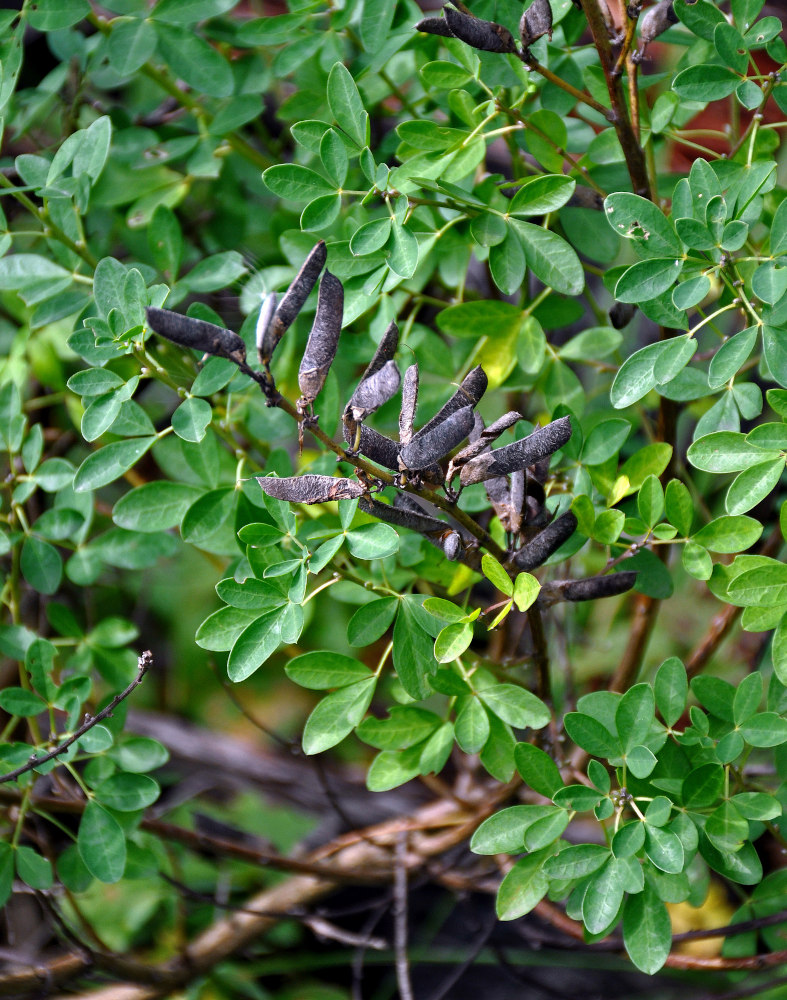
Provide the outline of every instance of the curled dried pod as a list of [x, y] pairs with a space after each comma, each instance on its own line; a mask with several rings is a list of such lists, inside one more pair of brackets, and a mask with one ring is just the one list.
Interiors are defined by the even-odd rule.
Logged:
[[[476, 426], [470, 435], [471, 443], [460, 451], [452, 460], [450, 476], [470, 459], [488, 449], [489, 444], [502, 434], [506, 430], [515, 425], [523, 416], [516, 411], [510, 411], [485, 428], [481, 422], [480, 431]], [[476, 415], [477, 421], [482, 419]]]
[[530, 541], [519, 549], [513, 556], [513, 562], [519, 571], [529, 571], [540, 566], [573, 534], [577, 527], [577, 520], [573, 512], [569, 510], [548, 525]]
[[276, 292], [270, 292], [262, 301], [255, 331], [255, 340], [257, 349], [258, 357], [261, 363], [266, 364], [264, 345], [265, 337], [276, 309], [278, 300]]
[[432, 419], [427, 422], [419, 431], [418, 435], [426, 433], [457, 411], [468, 406], [475, 407], [483, 396], [488, 385], [488, 378], [480, 365], [470, 371], [460, 384], [455, 392]]
[[340, 281], [327, 270], [321, 281], [316, 314], [299, 370], [298, 381], [302, 395], [299, 404], [302, 409], [313, 402], [321, 390], [335, 356], [343, 318], [343, 287]]
[[359, 427], [358, 443], [354, 450], [374, 462], [396, 472], [400, 472], [398, 459], [399, 453], [399, 444], [364, 424]]
[[157, 333], [179, 346], [198, 350], [211, 355], [228, 358], [238, 364], [245, 362], [246, 352], [245, 343], [239, 335], [225, 328], [191, 317], [168, 310], [154, 307], [147, 307], [146, 314], [148, 325]]
[[360, 498], [366, 491], [364, 487], [355, 480], [344, 478], [313, 474], [307, 474], [302, 476], [277, 478], [273, 477], [257, 477], [260, 486], [267, 495], [286, 501], [307, 504], [326, 502], [336, 500]]
[[678, 17], [674, 9], [673, 0], [661, 0], [656, 5], [647, 9], [640, 19], [639, 24], [639, 39], [643, 48], [670, 27], [678, 22]]
[[491, 479], [485, 481], [484, 484], [487, 496], [496, 514], [503, 524], [510, 516], [510, 492], [507, 477], [499, 477]]
[[381, 368], [363, 379], [358, 386], [347, 406], [345, 412], [352, 415], [354, 421], [362, 420], [392, 398], [398, 389], [400, 382], [400, 376], [399, 371], [394, 361], [386, 361]]
[[626, 570], [614, 573], [596, 576], [580, 580], [555, 581], [547, 584], [542, 588], [537, 602], [539, 606], [546, 606], [562, 601], [576, 602], [617, 596], [628, 591], [635, 586], [637, 575], [636, 571]]
[[519, 469], [527, 468], [542, 459], [555, 453], [569, 440], [572, 431], [569, 417], [561, 417], [542, 428], [538, 428], [528, 436], [503, 447], [477, 456], [465, 464], [460, 473], [460, 482], [464, 487], [489, 479], [507, 475]]
[[387, 505], [373, 499], [360, 499], [359, 507], [362, 511], [388, 523], [413, 530], [423, 534], [445, 530], [445, 523], [419, 510], [414, 510], [396, 505]]
[[272, 319], [260, 336], [259, 342], [259, 352], [262, 363], [269, 363], [273, 353], [281, 338], [293, 322], [301, 310], [318, 279], [327, 259], [327, 249], [324, 241], [320, 241], [313, 248], [280, 302]]
[[525, 470], [518, 470], [511, 475], [510, 490], [510, 512], [508, 523], [503, 525], [507, 530], [515, 534], [519, 532], [521, 528], [526, 494], [526, 475]]
[[501, 53], [512, 53], [517, 52], [517, 47], [513, 37], [508, 29], [497, 23], [483, 20], [456, 10], [450, 7], [445, 7], [444, 12], [446, 21], [451, 34], [473, 47], [480, 50]]
[[453, 37], [452, 33], [445, 19], [434, 17], [428, 17], [421, 19], [415, 26], [415, 30], [423, 32], [433, 34], [444, 37]]
[[532, 4], [522, 15], [519, 26], [521, 40], [524, 50], [545, 34], [552, 38], [552, 12], [549, 0], [533, 0]]
[[413, 425], [417, 403], [419, 384], [419, 375], [417, 363], [407, 368], [402, 386], [402, 406], [399, 419], [399, 432], [400, 442], [403, 446], [409, 443], [413, 435]]
[[624, 303], [615, 301], [609, 311], [609, 316], [612, 326], [616, 329], [621, 329], [628, 325], [636, 313], [636, 305], [631, 303]]
[[415, 471], [427, 468], [446, 455], [467, 437], [473, 427], [474, 415], [471, 406], [466, 406], [451, 415], [445, 420], [426, 431], [419, 431], [408, 444], [402, 448], [399, 456], [401, 468]]

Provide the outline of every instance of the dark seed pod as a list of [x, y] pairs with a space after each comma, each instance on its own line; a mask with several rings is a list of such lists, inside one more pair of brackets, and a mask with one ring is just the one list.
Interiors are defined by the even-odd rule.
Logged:
[[351, 479], [312, 474], [302, 476], [277, 478], [273, 477], [256, 477], [262, 489], [268, 495], [285, 501], [309, 504], [360, 497], [366, 492], [364, 487], [356, 481]]
[[225, 357], [237, 363], [244, 363], [246, 355], [245, 344], [241, 337], [229, 330], [201, 320], [161, 308], [147, 307], [146, 314], [148, 325], [157, 333], [179, 346], [194, 349], [214, 356]]
[[467, 437], [473, 426], [474, 418], [472, 407], [465, 406], [425, 433], [420, 430], [400, 452], [400, 464], [403, 469], [414, 470], [424, 469], [446, 455]]
[[510, 509], [510, 493], [508, 483], [506, 477], [500, 477], [486, 480], [484, 484], [487, 496], [491, 503], [496, 514], [503, 524], [509, 517]]
[[470, 371], [460, 384], [457, 390], [432, 419], [420, 429], [417, 436], [427, 433], [454, 413], [463, 408], [469, 406], [474, 407], [484, 395], [488, 384], [488, 378], [480, 365]]
[[326, 263], [327, 253], [325, 242], [320, 240], [311, 251], [278, 306], [272, 320], [263, 334], [259, 350], [263, 363], [269, 363], [273, 353], [281, 338], [300, 312]]
[[453, 35], [474, 48], [485, 51], [504, 53], [512, 53], [517, 51], [516, 43], [507, 28], [497, 23], [480, 19], [460, 12], [449, 7], [444, 7], [444, 13], [448, 27]]
[[451, 561], [456, 561], [460, 558], [463, 548], [461, 536], [455, 531], [448, 531], [441, 537], [441, 546], [447, 558]]
[[578, 602], [616, 596], [626, 592], [636, 584], [637, 571], [622, 571], [615, 573], [592, 577], [580, 580], [554, 581], [543, 586], [536, 605], [543, 607], [563, 601]]
[[409, 443], [413, 435], [413, 425], [418, 398], [419, 380], [418, 365], [414, 364], [407, 368], [402, 386], [402, 406], [399, 419], [399, 432], [400, 442], [403, 446]]
[[489, 453], [479, 455], [468, 462], [461, 470], [460, 479], [462, 485], [466, 486], [492, 478], [506, 475], [519, 469], [526, 468], [559, 450], [570, 439], [572, 431], [569, 417], [562, 417], [543, 428], [539, 428], [526, 437]]
[[387, 361], [381, 368], [362, 380], [346, 407], [345, 413], [351, 413], [354, 421], [360, 421], [391, 399], [398, 389], [400, 382], [400, 373], [394, 361]]
[[360, 499], [359, 506], [361, 510], [383, 521], [424, 534], [439, 531], [445, 531], [445, 523], [424, 513], [415, 511], [395, 505], [391, 506], [372, 499]]
[[510, 510], [509, 525], [504, 525], [510, 532], [517, 533], [521, 530], [525, 499], [526, 481], [526, 475], [525, 470], [518, 470], [511, 475], [510, 494]]
[[574, 207], [587, 208], [599, 211], [603, 211], [603, 197], [596, 191], [588, 187], [578, 185], [568, 202], [566, 207]]
[[443, 18], [429, 17], [420, 20], [415, 26], [415, 30], [445, 37], [452, 37], [452, 33], [447, 23]]
[[514, 554], [513, 561], [519, 571], [529, 571], [543, 564], [574, 532], [577, 526], [577, 520], [573, 512], [569, 510], [554, 521]]
[[549, 0], [534, 0], [530, 7], [524, 12], [521, 18], [519, 27], [521, 40], [524, 49], [526, 49], [542, 36], [548, 34], [551, 40], [552, 34], [552, 12]]
[[636, 312], [636, 305], [631, 303], [622, 303], [616, 301], [609, 310], [609, 317], [613, 327], [616, 329], [622, 329], [631, 321]]
[[264, 347], [265, 337], [273, 316], [276, 310], [278, 297], [275, 291], [267, 295], [262, 303], [256, 326], [255, 338], [258, 356], [261, 363], [266, 363], [264, 352]]
[[398, 462], [399, 448], [398, 443], [374, 430], [363, 423], [360, 427], [360, 439], [357, 450], [360, 454], [374, 462], [396, 472], [400, 471]]
[[489, 444], [522, 418], [521, 414], [515, 411], [510, 411], [484, 429], [482, 422], [480, 432], [476, 433], [476, 428], [470, 435], [471, 443], [460, 451], [452, 460], [451, 466], [452, 470], [451, 475], [469, 460], [487, 449]]
[[639, 22], [639, 40], [643, 48], [670, 27], [678, 22], [678, 17], [674, 9], [673, 0], [662, 0], [644, 12]]
[[343, 318], [343, 286], [335, 276], [326, 271], [321, 281], [316, 314], [299, 370], [298, 382], [302, 395], [299, 406], [303, 407], [313, 402], [321, 390], [335, 356]]
[[387, 328], [377, 347], [373, 356], [360, 380], [361, 383], [383, 368], [386, 363], [393, 360], [398, 346], [399, 332], [398, 327], [395, 322], [391, 322]]

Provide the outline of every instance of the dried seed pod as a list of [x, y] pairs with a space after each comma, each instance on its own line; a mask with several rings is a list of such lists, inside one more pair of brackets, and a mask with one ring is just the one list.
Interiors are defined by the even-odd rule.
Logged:
[[469, 461], [461, 470], [460, 479], [462, 485], [466, 486], [492, 478], [503, 476], [522, 468], [526, 468], [559, 450], [570, 438], [572, 431], [569, 417], [562, 417], [543, 428], [539, 428], [526, 437], [503, 447], [477, 456]]
[[488, 445], [522, 418], [521, 414], [515, 411], [510, 411], [484, 429], [482, 422], [480, 432], [476, 432], [476, 426], [470, 436], [472, 442], [460, 451], [452, 460], [452, 471], [457, 470], [469, 460], [487, 449]]
[[394, 361], [387, 361], [380, 369], [367, 376], [361, 381], [346, 408], [345, 413], [348, 417], [351, 413], [353, 421], [361, 421], [393, 397], [399, 387], [400, 381], [399, 371]]
[[530, 7], [523, 13], [519, 26], [521, 40], [523, 48], [526, 49], [542, 36], [548, 34], [551, 40], [552, 34], [552, 12], [549, 0], [534, 0]]
[[474, 422], [472, 407], [465, 406], [425, 433], [421, 431], [413, 437], [411, 441], [400, 450], [400, 464], [402, 469], [415, 470], [425, 469], [446, 455], [468, 436]]
[[458, 561], [463, 551], [462, 539], [458, 532], [452, 530], [445, 533], [441, 539], [441, 546], [447, 558], [451, 561]]
[[502, 523], [509, 516], [510, 506], [510, 493], [508, 483], [506, 477], [500, 477], [486, 480], [484, 484], [487, 496], [491, 503], [496, 514]]
[[636, 312], [636, 305], [631, 303], [624, 303], [616, 301], [609, 310], [609, 316], [612, 326], [616, 329], [621, 329], [628, 325]]
[[445, 19], [434, 17], [427, 17], [420, 20], [415, 26], [415, 30], [445, 37], [453, 37], [450, 29]]
[[443, 522], [420, 511], [415, 511], [395, 505], [387, 505], [371, 499], [361, 499], [359, 506], [361, 510], [379, 519], [398, 526], [407, 528], [423, 534], [445, 531], [446, 526]]
[[518, 470], [511, 475], [510, 494], [510, 510], [509, 523], [504, 525], [507, 530], [515, 534], [519, 532], [521, 528], [525, 501], [526, 483], [526, 475], [525, 470]]
[[480, 50], [501, 53], [511, 53], [518, 51], [513, 37], [507, 28], [497, 23], [480, 19], [460, 12], [449, 7], [445, 7], [444, 12], [446, 21], [451, 34], [473, 47]]
[[543, 586], [536, 604], [542, 608], [561, 601], [578, 602], [616, 596], [629, 590], [636, 584], [637, 572], [627, 570], [605, 575], [601, 575], [580, 580], [554, 581]]
[[566, 207], [574, 207], [587, 208], [599, 211], [603, 211], [603, 197], [596, 191], [586, 186], [578, 185], [568, 202]]
[[214, 356], [225, 357], [239, 364], [245, 362], [246, 352], [245, 343], [239, 335], [225, 328], [191, 317], [168, 310], [154, 307], [147, 307], [146, 314], [148, 325], [157, 333], [174, 343], [187, 348], [195, 349]]
[[474, 407], [484, 395], [488, 384], [488, 378], [480, 365], [470, 371], [460, 384], [457, 390], [432, 419], [419, 430], [417, 436], [427, 433], [454, 413], [463, 408], [469, 406]]
[[573, 512], [569, 510], [551, 523], [530, 541], [516, 552], [513, 557], [513, 562], [519, 571], [529, 571], [543, 564], [574, 532], [577, 526], [577, 520]]
[[356, 450], [365, 457], [376, 463], [396, 472], [400, 472], [398, 459], [399, 451], [398, 443], [374, 430], [363, 423], [360, 427], [360, 439]]
[[269, 363], [273, 353], [281, 338], [300, 312], [314, 286], [326, 262], [327, 254], [325, 242], [320, 240], [312, 250], [280, 302], [272, 320], [264, 331], [259, 349], [262, 363]]
[[258, 357], [261, 363], [265, 364], [264, 347], [265, 337], [273, 316], [276, 310], [278, 299], [277, 292], [270, 292], [262, 301], [255, 331], [255, 340], [257, 349]]
[[643, 48], [670, 27], [678, 22], [678, 17], [674, 9], [673, 0], [662, 0], [644, 12], [639, 22], [639, 40]]
[[[532, 481], [538, 484], [542, 487], [545, 483], [548, 476], [550, 463], [550, 455], [533, 464], [528, 470], [529, 476], [529, 482]], [[541, 499], [544, 500], [544, 491], [541, 489]]]
[[277, 478], [273, 477], [256, 477], [262, 489], [268, 495], [285, 501], [309, 504], [360, 497], [367, 491], [359, 482], [350, 479], [323, 475], [308, 474], [302, 476]]
[[413, 423], [417, 404], [419, 384], [419, 378], [418, 365], [414, 364], [407, 368], [402, 386], [402, 406], [399, 419], [399, 432], [400, 442], [403, 446], [409, 443], [413, 435]]
[[322, 388], [335, 355], [342, 324], [343, 312], [343, 286], [335, 276], [326, 271], [321, 281], [316, 314], [299, 370], [298, 381], [302, 396], [299, 404], [302, 409], [314, 401]]

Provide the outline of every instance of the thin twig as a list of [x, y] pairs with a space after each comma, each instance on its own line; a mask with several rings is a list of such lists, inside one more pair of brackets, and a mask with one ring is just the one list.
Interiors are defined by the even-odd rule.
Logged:
[[403, 832], [398, 835], [395, 843], [394, 886], [393, 906], [395, 962], [397, 983], [401, 1000], [413, 1000], [412, 984], [411, 984], [407, 951], [408, 931], [407, 859], [407, 833]]
[[38, 767], [63, 753], [93, 727], [105, 719], [111, 716], [114, 710], [124, 699], [128, 697], [141, 682], [144, 676], [153, 663], [152, 652], [144, 651], [138, 658], [138, 674], [126, 688], [121, 692], [102, 710], [95, 716], [89, 716], [80, 728], [61, 744], [53, 750], [41, 757], [33, 754], [25, 764], [6, 774], [0, 776], [0, 784], [15, 780], [20, 776]]

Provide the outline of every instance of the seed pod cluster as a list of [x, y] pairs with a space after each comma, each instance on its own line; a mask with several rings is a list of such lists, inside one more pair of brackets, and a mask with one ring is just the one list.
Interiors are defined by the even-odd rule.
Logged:
[[542, 428], [538, 428], [528, 436], [498, 449], [478, 455], [463, 466], [460, 473], [460, 482], [464, 487], [489, 479], [505, 476], [519, 469], [523, 469], [556, 452], [569, 440], [572, 432], [569, 417], [562, 417]]
[[269, 364], [272, 356], [281, 338], [297, 317], [316, 283], [327, 259], [327, 250], [324, 241], [320, 241], [313, 248], [270, 319], [263, 326], [262, 315], [258, 324], [258, 334], [257, 339], [259, 356], [262, 363]]
[[212, 355], [226, 358], [240, 364], [245, 362], [246, 352], [245, 344], [240, 336], [229, 330], [205, 321], [160, 308], [148, 307], [146, 311], [148, 325], [157, 333], [179, 346], [196, 350]]

